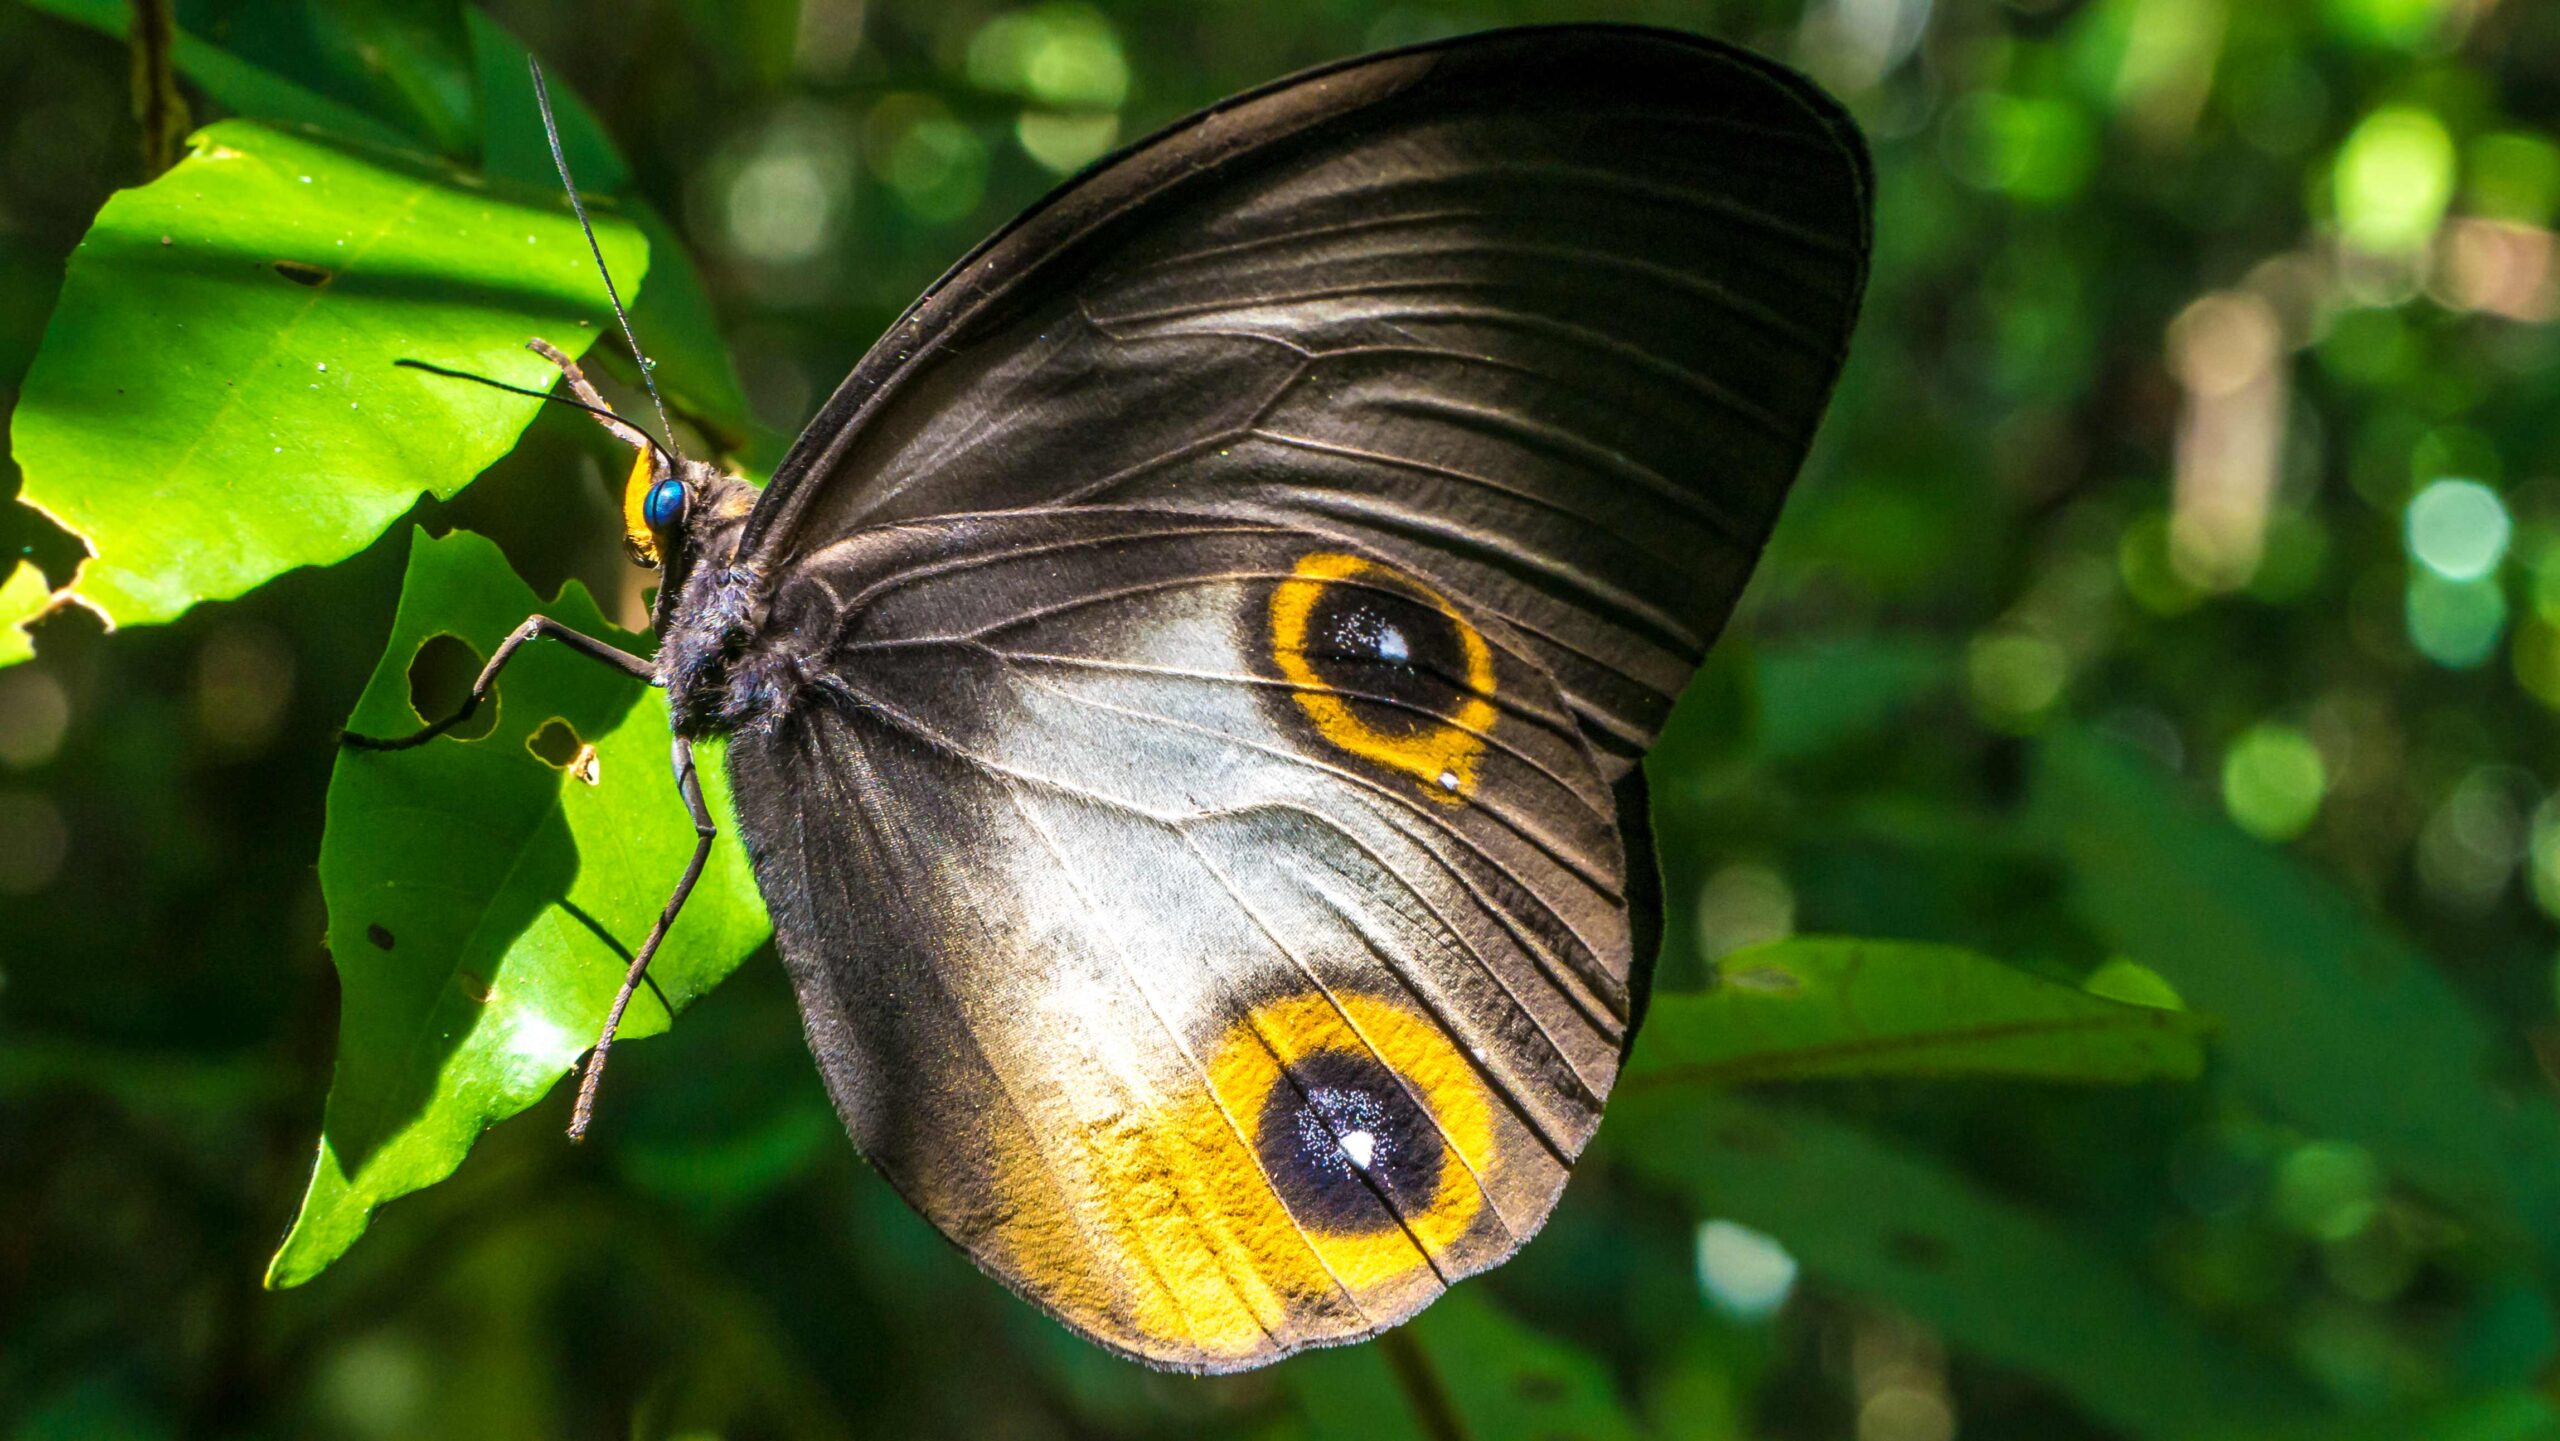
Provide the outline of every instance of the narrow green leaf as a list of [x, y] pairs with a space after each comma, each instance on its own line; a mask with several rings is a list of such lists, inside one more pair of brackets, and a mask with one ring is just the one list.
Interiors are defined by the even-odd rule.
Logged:
[[1932, 693], [1949, 687], [1959, 674], [1960, 657], [1954, 647], [1936, 636], [1859, 634], [1761, 648], [1758, 653], [1759, 734], [1767, 755], [1782, 760], [1817, 754], [1838, 745], [1877, 734]]
[[2517, 1391], [2489, 1394], [2376, 1416], [2325, 1420], [2318, 1423], [2251, 1432], [2218, 1432], [2216, 1441], [2560, 1441], [2560, 1413], [2549, 1399], [2529, 1392]]
[[2545, 1096], [2510, 1089], [2494, 1079], [2497, 1046], [2487, 1025], [2420, 953], [2284, 854], [2194, 810], [2157, 768], [2085, 736], [2065, 735], [2040, 747], [2033, 788], [2034, 815], [2073, 867], [2078, 905], [2103, 934], [2224, 1024], [2219, 1050], [2236, 1085], [2310, 1131], [2367, 1146], [2404, 1179], [2502, 1236], [2535, 1239], [2547, 1258], [2560, 1257], [2560, 1116]]
[[[293, 1285], [313, 1277], [360, 1236], [375, 1206], [450, 1175], [482, 1130], [536, 1102], [592, 1043], [614, 989], [690, 855], [694, 830], [668, 775], [669, 734], [662, 693], [561, 647], [537, 643], [518, 655], [499, 682], [497, 722], [485, 737], [394, 753], [341, 751], [330, 786], [320, 872], [343, 999], [339, 1054], [314, 1175], [299, 1216], [268, 1272], [271, 1285]], [[463, 532], [433, 541], [417, 533], [392, 637], [349, 723], [358, 733], [403, 734], [421, 723], [407, 701], [407, 669], [432, 637], [452, 634], [486, 657], [509, 631], [536, 610], [619, 646], [646, 642], [608, 626], [580, 587], [542, 605], [488, 540]], [[621, 1027], [624, 1039], [653, 1035], [762, 943], [769, 927], [744, 856], [725, 826], [708, 868]], [[529, 743], [556, 721], [595, 748], [594, 783], [539, 757]], [[717, 816], [727, 814], [725, 777], [715, 751], [702, 752], [701, 777]]]
[[304, 32], [314, 55], [343, 89], [368, 95], [375, 110], [396, 117], [406, 130], [427, 138], [437, 153], [457, 159], [466, 155], [479, 129], [476, 94], [467, 57], [465, 6], [456, 0], [327, 0], [305, 8]]
[[[113, 196], [75, 254], [13, 421], [12, 446], [24, 474], [23, 497], [90, 547], [71, 592], [113, 625], [170, 620], [200, 600], [235, 596], [293, 567], [337, 562], [368, 544], [425, 492], [448, 497], [511, 447], [538, 402], [393, 365], [410, 357], [541, 389], [557, 377], [523, 345], [532, 334], [580, 352], [606, 316], [584, 239], [551, 197], [504, 194], [439, 164], [229, 121], [197, 133], [190, 156], [155, 183]], [[647, 272], [647, 247], [629, 225], [606, 219], [597, 233], [617, 271], [637, 285]]]
[[[396, 147], [419, 145], [422, 138], [240, 57], [183, 29], [176, 34], [172, 57], [178, 70], [220, 105], [242, 117], [312, 126], [346, 139]], [[121, 40], [129, 35], [132, 7], [128, 0], [25, 0], [31, 8], [96, 29]]]
[[1965, 1350], [2044, 1378], [2132, 1437], [2190, 1438], [2213, 1427], [2282, 1424], [2317, 1413], [2317, 1403], [2300, 1383], [2232, 1338], [2214, 1333], [2097, 1242], [1980, 1190], [1934, 1163], [1816, 1114], [1751, 1105], [1733, 1098], [1651, 1090], [1614, 1098], [1601, 1137], [1609, 1161], [1678, 1191], [1705, 1217], [1728, 1217], [1775, 1236], [1815, 1275], [1906, 1310]]
[[1718, 985], [1706, 993], [1657, 997], [1622, 1085], [1716, 1084], [1862, 1075], [1989, 1075], [2083, 1083], [2126, 1083], [2151, 1079], [2190, 1079], [2200, 1073], [2210, 1023], [2192, 1014], [2120, 1002], [2038, 978], [1963, 948], [1934, 944], [1837, 938], [1795, 938], [1736, 952], [1717, 963]]

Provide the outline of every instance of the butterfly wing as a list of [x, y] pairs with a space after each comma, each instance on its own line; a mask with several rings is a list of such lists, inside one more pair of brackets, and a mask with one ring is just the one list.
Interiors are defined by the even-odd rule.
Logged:
[[1724, 48], [1652, 31], [1573, 28], [1499, 34], [1340, 66], [1222, 106], [1097, 167], [946, 275], [843, 386], [757, 504], [737, 564], [770, 577], [762, 644], [788, 651], [803, 699], [731, 746], [739, 815], [826, 1078], [854, 1139], [913, 1204], [992, 1273], [1085, 1334], [1161, 1365], [1226, 1370], [1386, 1327], [1515, 1249], [1544, 1219], [1597, 1119], [1637, 1015], [1652, 942], [1637, 760], [1746, 578], [1834, 378], [1864, 275], [1868, 172], [1848, 122], [1800, 80]]
[[848, 377], [779, 469], [743, 540], [748, 561], [772, 572], [859, 525], [1028, 504], [1214, 499], [1223, 510], [1362, 539], [1474, 596], [1524, 634], [1618, 771], [1643, 750], [1740, 593], [1828, 397], [1864, 285], [1870, 177], [1854, 128], [1820, 92], [1764, 61], [1693, 37], [1614, 27], [1562, 27], [1498, 33], [1326, 70], [1205, 112], [1088, 173], [954, 267]]
[[1159, 1363], [1219, 1369], [1378, 1329], [1514, 1249], [1542, 1220], [1597, 1119], [1628, 1030], [1630, 941], [1614, 801], [1551, 681], [1506, 630], [1481, 627], [1411, 574], [1323, 537], [1204, 513], [1075, 507], [946, 519], [862, 534], [813, 559], [809, 572], [845, 595], [823, 700], [731, 745], [740, 812], [820, 1062], [856, 1141], [915, 1205], [992, 1271], [1081, 1330]]

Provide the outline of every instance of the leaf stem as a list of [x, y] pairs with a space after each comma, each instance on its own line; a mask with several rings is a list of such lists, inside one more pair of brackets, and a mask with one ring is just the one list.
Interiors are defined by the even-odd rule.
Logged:
[[1410, 1329], [1400, 1328], [1389, 1331], [1378, 1340], [1380, 1351], [1412, 1411], [1418, 1429], [1430, 1441], [1470, 1441], [1463, 1424], [1458, 1417], [1439, 1372]]
[[133, 19], [128, 43], [131, 52], [134, 115], [141, 129], [140, 144], [144, 181], [155, 179], [175, 163], [181, 143], [190, 126], [188, 107], [175, 82], [173, 58], [175, 32], [173, 0], [131, 0]]

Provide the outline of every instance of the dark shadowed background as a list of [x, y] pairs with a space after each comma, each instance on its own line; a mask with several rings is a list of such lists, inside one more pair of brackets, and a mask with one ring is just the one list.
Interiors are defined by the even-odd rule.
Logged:
[[[1866, 125], [1880, 177], [1875, 278], [1842, 391], [1749, 599], [1653, 764], [1671, 915], [1661, 985], [1695, 990], [1723, 952], [1806, 931], [1953, 941], [2112, 995], [2178, 991], [2229, 1029], [2202, 1082], [2092, 1091], [1975, 1082], [1845, 1081], [1762, 1089], [1640, 1138], [1720, 1160], [1642, 1157], [1607, 1132], [1546, 1234], [1423, 1333], [1446, 1411], [1424, 1415], [1374, 1346], [1209, 1382], [1148, 1374], [1087, 1347], [982, 1280], [865, 1170], [835, 1127], [769, 953], [617, 1065], [599, 1136], [568, 1148], [561, 1095], [492, 1133], [452, 1182], [390, 1206], [344, 1262], [295, 1291], [259, 1288], [308, 1172], [335, 1041], [337, 1000], [315, 867], [332, 743], [391, 626], [407, 526], [347, 563], [112, 637], [76, 611], [39, 628], [36, 660], [0, 671], [0, 1435], [50, 1437], [1624, 1436], [2039, 1441], [2128, 1436], [2503, 1438], [2560, 1434], [2538, 1394], [2560, 1341], [2551, 1111], [2560, 770], [2560, 9], [2536, 0], [1870, 0], [1376, 5], [1365, 0], [774, 0], [500, 4], [488, 8], [594, 108], [707, 276], [768, 460], [905, 302], [980, 236], [1096, 153], [1239, 88], [1358, 50], [1528, 19], [1640, 19], [1737, 40], [1809, 71]], [[0, 2], [0, 400], [28, 371], [72, 248], [110, 192], [145, 177], [123, 42], [78, 22], [119, 5]], [[432, 142], [462, 19], [449, 4], [180, 2], [179, 27]], [[628, 623], [641, 592], [617, 545], [618, 455], [578, 416], [553, 412], [471, 489], [415, 519], [490, 534], [541, 592], [580, 577]], [[67, 540], [14, 503], [0, 508], [0, 565], [68, 574]]]

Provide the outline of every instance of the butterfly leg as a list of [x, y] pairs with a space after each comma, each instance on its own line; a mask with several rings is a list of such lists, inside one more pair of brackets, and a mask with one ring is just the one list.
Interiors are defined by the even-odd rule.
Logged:
[[568, 1133], [573, 1142], [582, 1140], [590, 1122], [601, 1075], [627, 1005], [643, 981], [653, 956], [702, 874], [717, 830], [701, 789], [689, 741], [679, 736], [672, 744], [672, 765], [677, 785], [695, 825], [697, 840], [686, 868], [653, 927], [637, 951], [617, 993], [586, 1064]]
[[398, 751], [424, 744], [469, 719], [493, 688], [499, 673], [521, 647], [536, 639], [557, 640], [583, 655], [615, 667], [641, 680], [655, 682], [654, 663], [599, 641], [545, 616], [534, 616], [523, 623], [502, 642], [474, 682], [463, 703], [451, 714], [408, 735], [388, 738], [342, 732], [339, 744], [352, 749]]

